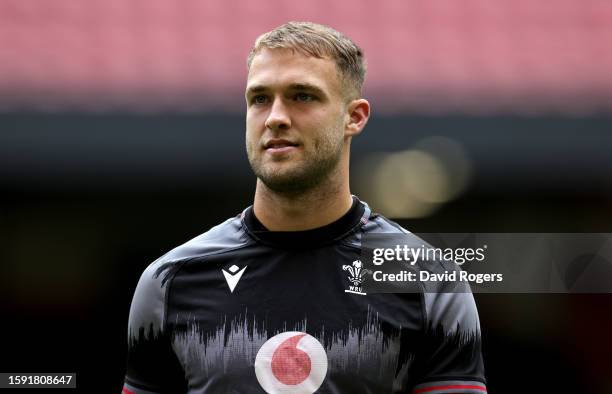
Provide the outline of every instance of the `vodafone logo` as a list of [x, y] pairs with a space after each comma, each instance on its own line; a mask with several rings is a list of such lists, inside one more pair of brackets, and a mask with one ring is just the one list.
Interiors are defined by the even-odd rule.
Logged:
[[301, 332], [286, 332], [274, 336], [264, 343], [258, 352], [255, 361], [255, 371], [258, 381], [263, 389], [270, 394], [280, 393], [293, 394], [312, 394], [320, 387], [326, 376], [328, 365], [327, 356], [323, 347], [318, 340], [308, 334]]

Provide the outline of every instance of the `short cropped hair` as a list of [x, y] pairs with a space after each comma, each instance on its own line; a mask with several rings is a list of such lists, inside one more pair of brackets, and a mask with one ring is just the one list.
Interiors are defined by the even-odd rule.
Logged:
[[291, 49], [304, 55], [319, 58], [329, 58], [335, 62], [340, 75], [345, 94], [351, 99], [360, 98], [365, 77], [366, 67], [363, 51], [349, 38], [343, 34], [327, 26], [309, 22], [288, 22], [258, 37], [250, 51], [247, 61], [247, 66], [249, 70], [254, 57], [263, 48], [273, 49], [278, 48]]

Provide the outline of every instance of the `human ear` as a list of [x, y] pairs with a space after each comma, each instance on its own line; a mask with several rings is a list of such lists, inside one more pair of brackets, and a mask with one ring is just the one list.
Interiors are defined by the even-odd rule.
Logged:
[[362, 131], [366, 124], [369, 118], [370, 114], [370, 105], [368, 101], [364, 99], [355, 99], [350, 102], [347, 107], [348, 122], [345, 127], [345, 136], [351, 137], [358, 134]]

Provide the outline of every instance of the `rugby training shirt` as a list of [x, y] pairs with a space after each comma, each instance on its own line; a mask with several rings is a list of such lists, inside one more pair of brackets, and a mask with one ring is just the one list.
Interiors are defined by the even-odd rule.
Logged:
[[361, 240], [366, 233], [405, 233], [420, 245], [421, 240], [382, 216], [372, 213], [368, 205], [354, 197], [353, 207], [342, 218], [321, 228], [295, 232], [269, 232], [255, 217], [252, 207], [166, 254], [151, 264], [142, 275], [136, 289], [130, 311], [128, 330], [128, 362], [123, 393], [400, 393], [429, 394], [454, 393], [486, 393], [478, 314], [472, 293], [419, 293], [365, 294], [352, 286], [351, 277], [359, 267]]

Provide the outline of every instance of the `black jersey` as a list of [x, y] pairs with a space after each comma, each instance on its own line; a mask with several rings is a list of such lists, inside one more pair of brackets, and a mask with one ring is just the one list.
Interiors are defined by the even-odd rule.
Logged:
[[428, 393], [486, 393], [477, 310], [471, 293], [366, 294], [351, 287], [348, 265], [356, 269], [361, 255], [361, 239], [365, 233], [409, 233], [396, 224], [372, 212], [366, 204], [355, 198], [351, 210], [336, 222], [313, 230], [293, 232], [268, 232], [254, 215], [252, 207], [159, 258], [144, 271], [136, 289], [130, 312], [128, 365], [123, 393]]

